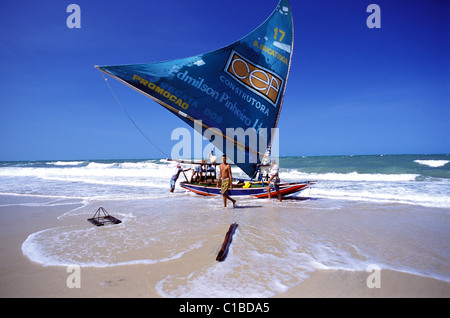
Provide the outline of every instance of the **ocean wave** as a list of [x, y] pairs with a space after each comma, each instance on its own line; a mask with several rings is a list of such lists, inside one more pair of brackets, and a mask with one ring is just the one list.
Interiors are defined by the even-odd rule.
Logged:
[[13, 167], [15, 166], [5, 167], [0, 169], [0, 176], [17, 177], [32, 177], [50, 179], [56, 177], [60, 178], [77, 176], [82, 177], [151, 177], [156, 178], [161, 177], [169, 178], [173, 173], [174, 165], [161, 164], [157, 164], [149, 162], [127, 163], [129, 162], [119, 163], [115, 162], [111, 163], [106, 163], [90, 162], [89, 164], [85, 165], [80, 164], [76, 166], [62, 165], [54, 165], [46, 167]]
[[[312, 193], [324, 197], [372, 201], [416, 204], [424, 206], [444, 208], [450, 207], [449, 196], [448, 160], [443, 156], [430, 159], [410, 156], [408, 157], [383, 158], [316, 158], [316, 162], [298, 162], [309, 158], [292, 158], [280, 160], [280, 178], [284, 181], [292, 182], [306, 180], [318, 180]], [[127, 198], [160, 197], [167, 195], [168, 183], [174, 172], [176, 163], [163, 159], [153, 160], [55, 161], [32, 163], [21, 162], [19, 167], [16, 162], [0, 168], [0, 193], [68, 197], [87, 199], [107, 199], [114, 200]], [[234, 165], [232, 169], [234, 178], [249, 178]], [[184, 175], [180, 174], [178, 182], [185, 181]], [[185, 193], [178, 185], [176, 190], [180, 193]], [[190, 178], [192, 172], [186, 172], [186, 178]], [[374, 164], [368, 160], [378, 160]], [[386, 162], [377, 162], [380, 160], [389, 160]], [[430, 168], [439, 165], [439, 169]], [[184, 164], [185, 168], [191, 167]]]
[[[22, 253], [32, 261], [45, 266], [63, 266], [76, 265], [82, 267], [89, 267], [104, 268], [108, 267], [140, 264], [145, 265], [166, 262], [181, 258], [187, 253], [202, 247], [202, 241], [194, 242], [181, 251], [173, 251], [170, 247], [162, 248], [163, 253], [157, 253], [153, 243], [161, 241], [158, 236], [141, 237], [139, 231], [133, 230], [133, 226], [127, 226], [128, 223], [133, 223], [136, 216], [131, 213], [120, 213], [116, 215], [123, 221], [114, 228], [106, 227], [100, 231], [95, 227], [77, 229], [72, 226], [55, 227], [30, 234], [22, 244]], [[75, 209], [60, 217], [76, 217], [87, 216], [80, 209]], [[122, 243], [123, 249], [110, 249], [111, 240]], [[135, 258], [135, 253], [144, 249], [148, 251], [141, 254], [148, 254], [150, 258]], [[72, 214], [76, 210], [79, 214]], [[116, 230], [118, 226], [121, 231]]]
[[46, 165], [65, 166], [77, 166], [81, 165], [85, 163], [85, 161], [57, 161], [55, 162], [46, 162]]
[[297, 170], [289, 169], [284, 172], [282, 168], [280, 171], [280, 178], [290, 180], [296, 179], [297, 180], [320, 180], [343, 181], [371, 181], [378, 182], [382, 181], [387, 182], [410, 181], [415, 181], [419, 174], [367, 174], [355, 172], [345, 173], [305, 173]]
[[117, 167], [119, 168], [126, 169], [159, 169], [164, 168], [168, 165], [166, 164], [160, 164], [148, 161], [143, 161], [145, 162], [127, 162], [119, 163]]
[[443, 167], [444, 166], [448, 163], [450, 162], [450, 160], [415, 160], [413, 161], [419, 164], [424, 165], [435, 168], [439, 167]]
[[52, 254], [46, 250], [41, 242], [39, 242], [39, 236], [43, 231], [31, 234], [22, 245], [22, 253], [31, 260], [45, 267], [50, 266], [69, 266], [76, 265], [82, 267], [88, 267], [103, 268], [130, 265], [149, 265], [157, 263], [166, 262], [181, 258], [185, 254], [191, 250], [199, 248], [200, 245], [195, 244], [188, 250], [172, 254], [172, 255], [158, 259], [137, 259], [125, 261], [117, 261], [119, 262], [112, 261], [107, 258], [104, 260], [80, 261], [79, 256], [75, 257], [71, 255], [66, 254], [66, 257], [62, 256], [62, 253], [58, 253]]
[[310, 196], [317, 198], [328, 199], [347, 200], [363, 202], [385, 203], [392, 204], [399, 204], [416, 205], [433, 208], [450, 208], [450, 199], [449, 197], [437, 195], [433, 193], [419, 193], [416, 191], [407, 191], [403, 188], [396, 188], [388, 187], [384, 188], [380, 187], [371, 189], [365, 188], [358, 189], [342, 188], [334, 188], [330, 187], [324, 188], [318, 187], [314, 187], [311, 192]]
[[105, 169], [113, 167], [117, 165], [117, 163], [103, 163], [91, 162], [85, 167], [88, 169]]

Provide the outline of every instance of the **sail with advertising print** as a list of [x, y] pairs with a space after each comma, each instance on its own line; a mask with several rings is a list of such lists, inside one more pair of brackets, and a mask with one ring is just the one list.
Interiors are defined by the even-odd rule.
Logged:
[[[250, 177], [254, 177], [256, 173], [256, 164], [260, 163], [263, 156], [272, 143], [272, 129], [277, 126], [290, 66], [293, 47], [293, 20], [290, 6], [287, 0], [281, 0], [275, 10], [267, 20], [252, 32], [240, 40], [221, 49], [191, 57], [164, 62], [107, 66], [95, 66], [100, 70], [154, 100], [197, 130], [204, 136], [210, 136], [214, 145], [224, 152]], [[257, 141], [248, 137], [251, 131], [256, 132]]]
[[[106, 66], [95, 66], [100, 70], [152, 99], [181, 119], [209, 140], [253, 180], [259, 171], [261, 176], [260, 164], [270, 153], [280, 113], [287, 82], [292, 57], [294, 33], [291, 7], [287, 0], [280, 0], [275, 10], [263, 23], [252, 32], [240, 40], [217, 50], [191, 57], [163, 62]], [[264, 180], [260, 178], [259, 185], [233, 186], [232, 195], [252, 195], [258, 197], [267, 197]], [[209, 184], [197, 184], [187, 181], [181, 186], [202, 195], [217, 195], [217, 189]], [[282, 189], [284, 195], [300, 191], [310, 186], [310, 182], [288, 184]]]

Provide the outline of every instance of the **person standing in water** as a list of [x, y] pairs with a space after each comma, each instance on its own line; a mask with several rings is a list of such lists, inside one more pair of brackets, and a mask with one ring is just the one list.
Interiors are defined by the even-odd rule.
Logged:
[[178, 178], [180, 173], [183, 172], [191, 170], [191, 168], [184, 170], [181, 168], [181, 164], [179, 163], [178, 162], [177, 167], [175, 173], [171, 178], [170, 181], [170, 191], [171, 193], [174, 192], [176, 182]]
[[271, 160], [270, 165], [271, 165], [269, 173], [270, 178], [268, 182], [269, 182], [269, 186], [266, 188], [268, 193], [268, 199], [271, 200], [271, 188], [275, 190], [277, 194], [279, 201], [282, 202], [282, 199], [281, 194], [279, 188], [280, 181], [279, 174], [279, 168], [275, 161], [276, 160]]
[[228, 194], [228, 189], [232, 189], [232, 177], [231, 166], [226, 162], [226, 158], [225, 153], [222, 157], [222, 165], [221, 163], [219, 167], [220, 169], [220, 173], [217, 182], [217, 188], [219, 187], [219, 183], [222, 179], [221, 190], [221, 192], [223, 197], [224, 207], [226, 207], [227, 199], [233, 202], [233, 207], [236, 207], [236, 200], [232, 199]]

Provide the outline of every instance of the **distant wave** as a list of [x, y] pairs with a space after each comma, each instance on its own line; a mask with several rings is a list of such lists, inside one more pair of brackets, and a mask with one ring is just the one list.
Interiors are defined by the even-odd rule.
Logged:
[[435, 168], [437, 167], [441, 167], [446, 165], [446, 164], [450, 162], [449, 160], [415, 160], [413, 161], [419, 164], [424, 165]]
[[91, 169], [97, 169], [110, 168], [115, 166], [119, 164], [115, 163], [104, 163], [90, 162], [87, 166], [86, 168]]
[[349, 173], [304, 173], [294, 170], [288, 172], [284, 172], [281, 169], [280, 174], [280, 178], [293, 179], [325, 180], [342, 181], [367, 181], [386, 182], [409, 181], [414, 181], [420, 174], [369, 174], [353, 172]]
[[49, 162], [45, 163], [48, 165], [65, 166], [75, 166], [80, 165], [84, 163], [84, 161], [57, 161], [55, 162]]

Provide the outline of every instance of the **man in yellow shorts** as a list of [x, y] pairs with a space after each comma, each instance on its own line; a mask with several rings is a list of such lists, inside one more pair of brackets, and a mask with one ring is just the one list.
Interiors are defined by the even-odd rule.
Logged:
[[233, 207], [236, 207], [236, 200], [232, 199], [228, 194], [228, 189], [232, 189], [232, 177], [231, 166], [226, 162], [226, 158], [225, 153], [222, 157], [222, 165], [221, 163], [219, 167], [220, 169], [220, 173], [219, 177], [217, 181], [217, 188], [219, 187], [219, 183], [222, 179], [221, 190], [221, 192], [223, 197], [224, 207], [226, 207], [227, 199], [231, 200], [233, 204]]

